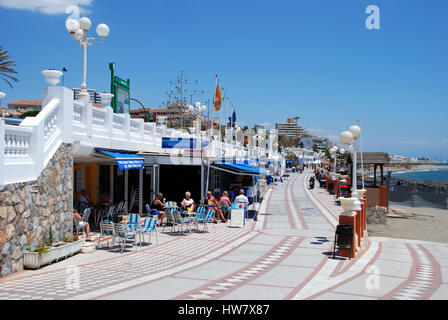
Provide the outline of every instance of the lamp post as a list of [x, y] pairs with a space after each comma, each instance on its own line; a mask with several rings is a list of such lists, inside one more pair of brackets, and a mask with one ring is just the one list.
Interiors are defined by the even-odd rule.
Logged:
[[198, 124], [198, 131], [200, 134], [201, 130], [201, 122], [200, 120], [202, 112], [204, 112], [207, 108], [207, 106], [203, 105], [201, 107], [201, 103], [196, 101], [195, 106], [191, 105], [188, 106], [188, 108], [190, 112], [196, 112], [196, 120]]
[[361, 203], [358, 198], [357, 189], [357, 181], [356, 176], [357, 172], [356, 163], [356, 149], [355, 145], [356, 139], [360, 134], [360, 129], [356, 126], [352, 126], [349, 130], [341, 133], [340, 140], [345, 144], [349, 146], [349, 150], [353, 153], [353, 170], [352, 193], [353, 205], [352, 210], [357, 211], [361, 210]]
[[349, 130], [353, 137], [353, 143], [354, 161], [353, 175], [355, 195], [357, 198], [358, 193], [357, 192], [357, 156], [356, 143], [357, 139], [361, 134], [361, 130], [359, 126], [354, 125], [349, 128]]
[[341, 153], [341, 159], [342, 157], [345, 153], [345, 149], [343, 148], [342, 147], [339, 151], [340, 155]]
[[333, 180], [336, 180], [336, 171], [337, 155], [338, 148], [337, 146], [333, 146], [330, 150], [330, 151], [332, 154], [334, 161], [334, 171], [333, 169], [334, 173]]
[[66, 28], [82, 48], [83, 46], [83, 77], [81, 85], [81, 91], [78, 96], [78, 100], [85, 101], [89, 101], [90, 99], [87, 89], [86, 77], [87, 69], [87, 47], [92, 46], [94, 42], [102, 43], [109, 34], [110, 30], [106, 24], [99, 24], [96, 29], [96, 31], [101, 40], [99, 40], [87, 36], [87, 32], [91, 27], [91, 23], [90, 19], [86, 17], [83, 17], [78, 20], [71, 18], [66, 21]]

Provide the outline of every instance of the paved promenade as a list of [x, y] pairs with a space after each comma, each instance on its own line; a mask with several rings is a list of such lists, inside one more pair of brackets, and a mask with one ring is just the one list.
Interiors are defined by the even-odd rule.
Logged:
[[228, 300], [371, 299], [448, 299], [448, 244], [389, 238], [370, 238], [356, 259], [332, 258], [334, 231], [341, 209], [334, 204], [335, 198], [322, 189], [309, 190], [306, 185], [311, 172], [292, 176], [281, 185], [269, 191], [261, 206], [258, 221], [249, 223], [245, 228], [231, 228], [226, 224], [210, 225], [208, 233], [195, 232], [181, 236], [159, 232], [159, 240], [157, 245], [153, 236], [151, 246], [132, 248], [122, 254], [101, 250], [88, 254], [79, 254], [69, 259], [36, 271], [25, 271], [0, 280], [0, 299], [149, 299]]

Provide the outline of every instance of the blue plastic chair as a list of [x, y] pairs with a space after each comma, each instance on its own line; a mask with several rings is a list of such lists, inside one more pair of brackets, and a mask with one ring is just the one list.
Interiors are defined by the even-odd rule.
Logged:
[[202, 205], [197, 207], [195, 216], [192, 221], [192, 224], [195, 224], [198, 229], [198, 219], [204, 219], [206, 214], [206, 207]]
[[119, 239], [119, 243], [121, 246], [121, 253], [122, 253], [125, 247], [127, 240], [132, 239], [134, 240], [134, 245], [136, 246], [136, 250], [137, 250], [136, 241], [136, 233], [137, 232], [133, 231], [126, 230], [125, 226], [121, 223], [116, 223], [118, 224], [114, 224], [114, 228], [115, 236]]
[[[180, 212], [177, 210], [173, 210], [172, 212], [174, 221], [177, 226], [178, 226], [178, 230], [179, 234], [182, 234], [183, 232], [183, 226], [186, 225], [187, 227], [187, 229], [190, 225], [190, 220], [182, 218]], [[189, 232], [191, 231], [190, 229]], [[180, 229], [179, 227], [180, 225]]]
[[126, 224], [124, 226], [127, 231], [134, 231], [138, 229], [139, 228], [140, 216], [137, 214], [129, 214], [127, 218]]
[[115, 210], [115, 207], [113, 206], [111, 206], [108, 211], [104, 210], [100, 211], [96, 218], [96, 226], [98, 226], [98, 224], [100, 221], [107, 220], [112, 220], [112, 218], [111, 218]]
[[[100, 226], [100, 236], [98, 240], [97, 249], [100, 249], [100, 241], [103, 235], [108, 237], [107, 242], [107, 243], [111, 251], [115, 240], [115, 235], [114, 224], [113, 222], [108, 220], [103, 220], [105, 221], [101, 221]], [[109, 244], [109, 237], [112, 237], [112, 244], [110, 247]]]
[[147, 213], [149, 217], [153, 217], [155, 216], [157, 217], [159, 213], [159, 211], [155, 209], [151, 209], [149, 204], [146, 204], [145, 206]]
[[177, 207], [177, 203], [173, 201], [167, 201], [166, 203], [166, 207], [168, 208], [172, 208]]
[[[205, 215], [205, 216], [200, 217], [196, 217], [196, 223], [203, 223], [204, 225], [204, 232], [206, 228], [208, 232], [208, 230], [207, 223], [211, 223], [213, 222], [213, 218], [215, 214], [215, 210], [212, 209], [208, 209]], [[214, 231], [216, 232], [215, 228]]]

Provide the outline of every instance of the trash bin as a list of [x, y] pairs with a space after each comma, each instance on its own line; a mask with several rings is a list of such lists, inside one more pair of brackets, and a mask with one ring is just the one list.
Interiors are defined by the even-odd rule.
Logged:
[[352, 249], [353, 243], [353, 233], [354, 235], [353, 227], [349, 225], [338, 225], [335, 232], [335, 240], [334, 245], [333, 258], [335, 257], [336, 251], [336, 247], [339, 249], [350, 249], [350, 258], [351, 256]]

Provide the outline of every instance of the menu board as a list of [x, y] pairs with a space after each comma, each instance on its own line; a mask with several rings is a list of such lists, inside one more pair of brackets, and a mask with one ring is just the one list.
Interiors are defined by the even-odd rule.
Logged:
[[239, 203], [232, 203], [231, 208], [231, 212], [230, 227], [244, 227], [245, 225], [245, 204]]

